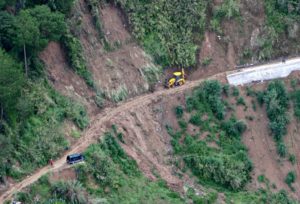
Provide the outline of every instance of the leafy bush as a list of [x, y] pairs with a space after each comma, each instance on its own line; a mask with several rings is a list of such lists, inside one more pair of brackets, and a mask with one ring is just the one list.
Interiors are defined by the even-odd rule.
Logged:
[[225, 84], [224, 86], [223, 84], [223, 90], [224, 94], [228, 97], [229, 96], [230, 88], [229, 84]]
[[239, 94], [239, 89], [237, 87], [233, 87], [232, 90], [232, 95], [236, 97], [238, 97], [240, 93]]
[[271, 131], [274, 138], [277, 143], [277, 150], [280, 156], [285, 156], [287, 152], [285, 145], [282, 141], [283, 136], [287, 133], [287, 129], [286, 127], [289, 122], [289, 119], [286, 113], [288, 108], [289, 98], [285, 87], [283, 83], [283, 82], [278, 81], [274, 81], [269, 84], [266, 93], [265, 91], [264, 101], [266, 104], [267, 114], [270, 121], [269, 126]]
[[296, 156], [294, 154], [290, 154], [289, 156], [289, 160], [293, 165], [296, 164]]
[[177, 106], [175, 109], [175, 113], [177, 117], [178, 118], [182, 118], [184, 111], [182, 106]]
[[237, 105], [242, 105], [246, 106], [246, 105], [245, 101], [243, 97], [239, 97], [237, 100]]
[[240, 120], [241, 121], [237, 121], [235, 118], [231, 118], [230, 120], [224, 122], [223, 121], [221, 125], [222, 127], [225, 131], [228, 136], [233, 137], [240, 137], [247, 128], [247, 126], [245, 122]]
[[56, 195], [56, 197], [64, 200], [68, 203], [72, 203], [83, 204], [87, 203], [87, 199], [84, 193], [83, 188], [81, 183], [75, 180], [71, 181], [69, 181], [63, 182], [62, 181], [55, 183], [52, 187], [52, 194]]
[[190, 119], [189, 122], [194, 125], [200, 126], [202, 124], [201, 115], [199, 114], [193, 114]]
[[292, 183], [294, 183], [296, 180], [296, 172], [294, 171], [290, 171], [287, 175], [285, 179], [286, 184], [291, 187]]
[[300, 90], [295, 90], [297, 91], [293, 91], [291, 95], [292, 95], [292, 97], [294, 105], [294, 114], [298, 120], [299, 118], [300, 120]]
[[[240, 140], [240, 136], [246, 129], [246, 124], [242, 121], [238, 121], [233, 118], [225, 122], [221, 122], [219, 113], [222, 113], [222, 117], [225, 117], [224, 103], [221, 97], [222, 93], [222, 87], [218, 81], [206, 81], [193, 91], [192, 95], [186, 97], [186, 111], [194, 111], [192, 114], [189, 122], [200, 127], [201, 131], [209, 131], [213, 135], [219, 134], [218, 140], [219, 149], [209, 147], [205, 142], [200, 140], [195, 136], [191, 136], [181, 130], [176, 132], [168, 126], [167, 131], [172, 137], [171, 143], [175, 154], [180, 156], [184, 161], [187, 167], [202, 181], [210, 181], [228, 188], [237, 190], [243, 188], [250, 178], [250, 172], [252, 168], [252, 164], [247, 156], [246, 149]], [[204, 120], [201, 119], [204, 114], [209, 118]], [[222, 109], [216, 108], [218, 105]], [[183, 143], [180, 138], [184, 138]]]
[[266, 177], [263, 175], [259, 175], [257, 179], [260, 183], [264, 183], [266, 181]]
[[277, 150], [278, 154], [282, 157], [285, 157], [287, 154], [287, 149], [284, 143], [283, 142], [279, 142], [278, 144], [277, 142]]

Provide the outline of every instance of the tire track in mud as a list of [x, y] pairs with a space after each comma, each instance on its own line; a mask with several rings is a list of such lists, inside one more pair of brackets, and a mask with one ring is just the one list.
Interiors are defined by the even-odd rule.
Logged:
[[115, 116], [119, 113], [132, 109], [132, 108], [145, 106], [152, 103], [156, 99], [161, 96], [172, 95], [191, 89], [197, 86], [202, 82], [206, 80], [215, 79], [225, 78], [226, 71], [225, 73], [220, 73], [204, 79], [200, 79], [195, 81], [187, 81], [185, 85], [171, 89], [163, 89], [153, 93], [147, 94], [132, 98], [125, 102], [119, 104], [115, 107], [110, 107], [105, 109], [100, 113], [92, 118], [91, 117], [91, 122], [87, 129], [82, 133], [82, 137], [73, 145], [72, 145], [68, 151], [64, 153], [62, 157], [54, 162], [54, 166], [52, 167], [47, 166], [40, 169], [28, 176], [23, 180], [17, 183], [13, 184], [1, 195], [0, 199], [0, 203], [4, 203], [5, 200], [10, 200], [15, 193], [28, 186], [36, 181], [42, 176], [50, 172], [58, 170], [62, 168], [66, 165], [66, 156], [77, 152], [81, 152], [87, 148], [91, 144], [95, 142], [105, 130], [105, 123]]

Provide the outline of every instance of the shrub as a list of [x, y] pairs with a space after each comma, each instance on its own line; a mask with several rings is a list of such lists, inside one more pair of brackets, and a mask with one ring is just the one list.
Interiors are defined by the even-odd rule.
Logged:
[[86, 61], [82, 54], [83, 52], [82, 47], [79, 40], [75, 37], [69, 31], [62, 37], [61, 41], [64, 47], [67, 51], [67, 58], [69, 61], [69, 63], [76, 73], [84, 79], [88, 86], [94, 88], [94, 82], [92, 76], [92, 75], [88, 70], [86, 66]]
[[297, 79], [292, 79], [290, 83], [292, 88], [295, 90], [297, 85]]
[[190, 119], [189, 122], [194, 125], [200, 126], [202, 124], [201, 115], [199, 114], [193, 114]]
[[290, 171], [287, 175], [285, 179], [285, 183], [289, 185], [288, 186], [292, 187], [291, 186], [293, 182], [294, 183], [296, 179], [296, 172], [294, 171]]
[[59, 198], [61, 198], [69, 203], [74, 203], [83, 204], [87, 203], [87, 199], [84, 193], [82, 185], [80, 182], [73, 180], [74, 181], [59, 182], [55, 183], [53, 187], [52, 188], [53, 193]]
[[278, 144], [277, 142], [277, 150], [278, 154], [282, 157], [285, 157], [287, 154], [287, 149], [284, 143], [283, 142], [279, 142]]
[[226, 132], [227, 136], [232, 137], [240, 137], [243, 132], [247, 129], [247, 126], [245, 122], [243, 121], [236, 121], [236, 119], [235, 118], [231, 118], [230, 120], [222, 122], [221, 126], [224, 131]]
[[237, 105], [242, 105], [246, 106], [246, 105], [245, 101], [243, 97], [239, 97], [237, 100]]
[[223, 91], [226, 96], [229, 96], [230, 88], [229, 84], [225, 84], [223, 87]]
[[178, 121], [178, 123], [180, 127], [183, 131], [186, 131], [188, 125], [186, 121], [182, 119]]
[[177, 106], [175, 109], [175, 113], [177, 118], [182, 118], [184, 111], [182, 106]]
[[110, 92], [109, 97], [113, 102], [118, 103], [118, 102], [126, 100], [128, 96], [128, 90], [126, 86], [127, 85], [122, 85], [120, 86], [116, 89], [111, 91], [111, 94]]
[[257, 100], [260, 106], [262, 106], [264, 103], [264, 97], [265, 93], [261, 91], [257, 91], [259, 92], [256, 92]]
[[246, 95], [249, 96], [253, 97], [257, 94], [256, 93], [251, 87], [247, 86], [246, 89]]
[[239, 89], [237, 87], [233, 87], [232, 90], [232, 95], [236, 97], [240, 96], [239, 95]]
[[162, 73], [162, 71], [161, 67], [152, 65], [150, 66], [149, 66], [142, 68], [142, 72], [144, 77], [145, 77], [147, 81], [151, 86], [151, 84], [155, 84], [159, 79]]
[[293, 165], [296, 164], [296, 156], [294, 154], [290, 154], [289, 156], [289, 160]]
[[266, 177], [263, 175], [259, 175], [257, 179], [260, 183], [264, 183], [266, 181]]
[[208, 57], [207, 57], [203, 59], [202, 64], [203, 66], [207, 66], [212, 62], [212, 58]]
[[289, 122], [289, 119], [286, 113], [287, 112], [289, 99], [284, 83], [279, 81], [274, 81], [269, 84], [266, 93], [265, 91], [264, 102], [265, 102], [267, 107], [266, 108], [268, 117], [270, 121], [269, 123], [269, 127], [274, 138], [277, 144], [277, 150], [280, 156], [285, 157], [287, 153], [286, 147], [282, 141], [282, 137], [287, 133], [287, 129], [286, 127]]

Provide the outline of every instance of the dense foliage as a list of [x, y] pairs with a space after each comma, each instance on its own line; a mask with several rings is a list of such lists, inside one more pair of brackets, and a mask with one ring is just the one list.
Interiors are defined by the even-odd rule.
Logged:
[[283, 141], [283, 136], [287, 133], [287, 129], [286, 127], [289, 121], [287, 114], [288, 107], [289, 103], [289, 99], [287, 91], [283, 82], [279, 81], [274, 81], [269, 84], [267, 89], [265, 92], [264, 97], [264, 101], [266, 104], [266, 109], [269, 120], [270, 120], [269, 125], [271, 131], [277, 144], [277, 150], [280, 156], [285, 156], [287, 151]]
[[[187, 97], [185, 110], [192, 114], [190, 120], [192, 124], [199, 126], [202, 132], [210, 132], [206, 140], [199, 140], [201, 132], [194, 135], [191, 135], [185, 131], [187, 126], [182, 124], [187, 123], [182, 119], [178, 120], [181, 130], [175, 132], [172, 128], [168, 127], [168, 131], [172, 138], [172, 142], [175, 153], [181, 156], [186, 164], [192, 171], [196, 175], [203, 181], [212, 181], [230, 189], [241, 189], [250, 180], [250, 172], [252, 168], [252, 164], [248, 158], [246, 149], [241, 140], [241, 134], [246, 130], [246, 126], [244, 122], [238, 121], [234, 118], [228, 120], [224, 120], [225, 112], [225, 108], [224, 103], [221, 97], [222, 87], [220, 83], [216, 81], [207, 81], [194, 91], [192, 95]], [[208, 145], [211, 142], [216, 142], [220, 148], [215, 148]], [[174, 110], [178, 111], [178, 108]]]
[[67, 28], [64, 15], [60, 11], [67, 12], [74, 1], [5, 1], [1, 0], [0, 5], [0, 18], [0, 89], [0, 145], [1, 149], [0, 178], [1, 182], [5, 182], [7, 176], [18, 179], [26, 175], [34, 170], [38, 167], [46, 165], [50, 158], [56, 158], [69, 146], [61, 127], [65, 119], [72, 121], [81, 129], [85, 128], [88, 123], [85, 109], [80, 105], [66, 98], [55, 92], [45, 79], [43, 73], [43, 65], [38, 58], [38, 53], [47, 46], [48, 42], [61, 40], [62, 36], [66, 35]]
[[137, 39], [141, 41], [146, 50], [152, 55], [159, 64], [166, 65], [176, 65], [185, 66], [196, 65], [195, 52], [197, 48], [195, 44], [196, 41], [202, 38], [205, 26], [205, 22], [207, 2], [203, 1], [188, 0], [180, 1], [165, 0], [153, 1], [125, 0], [115, 0], [126, 12], [133, 29], [133, 33]]
[[[265, 27], [263, 28], [261, 36], [258, 41], [259, 45], [258, 54], [258, 60], [264, 60], [269, 59], [277, 55], [278, 56], [286, 55], [289, 50], [297, 49], [297, 47], [293, 47], [297, 38], [297, 26], [300, 13], [300, 6], [299, 1], [295, 0], [264, 0], [266, 19]], [[286, 48], [288, 44], [288, 49], [281, 49], [284, 45]]]
[[155, 182], [149, 180], [142, 175], [137, 166], [134, 160], [128, 157], [115, 138], [119, 134], [116, 129], [105, 134], [103, 141], [98, 144], [91, 145], [84, 154], [86, 159], [85, 163], [76, 167], [78, 180], [74, 181], [63, 181], [51, 183], [46, 177], [42, 178], [35, 184], [28, 189], [30, 193], [19, 193], [17, 196], [18, 200], [28, 203], [35, 203], [35, 198], [41, 198], [40, 203], [47, 203], [55, 201], [62, 203], [118, 203], [178, 203], [184, 203], [178, 194], [168, 189], [164, 182], [159, 180]]

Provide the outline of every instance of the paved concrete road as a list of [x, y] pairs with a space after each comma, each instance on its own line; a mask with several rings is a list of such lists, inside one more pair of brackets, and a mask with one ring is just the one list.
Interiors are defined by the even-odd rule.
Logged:
[[242, 85], [247, 84], [252, 82], [269, 80], [278, 78], [282, 78], [286, 77], [293, 71], [300, 70], [300, 58], [294, 58], [292, 59], [287, 60], [284, 62], [278, 62], [270, 64], [263, 65], [257, 66], [250, 68], [241, 69], [239, 72], [231, 72], [227, 74], [227, 79], [230, 85]]

